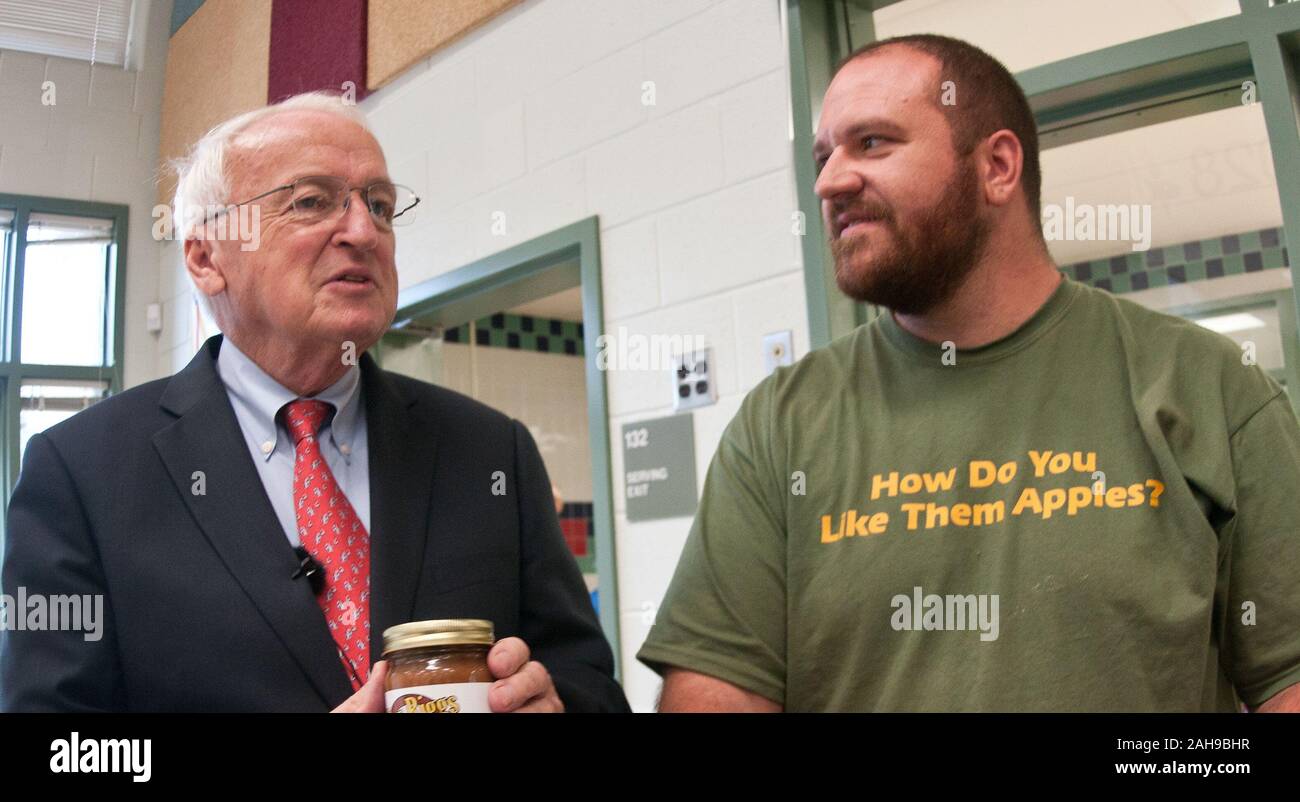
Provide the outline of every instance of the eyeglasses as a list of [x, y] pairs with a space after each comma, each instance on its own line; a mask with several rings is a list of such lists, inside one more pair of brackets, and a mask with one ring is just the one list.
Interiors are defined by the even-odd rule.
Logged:
[[[267, 191], [234, 205], [234, 208], [280, 192], [291, 191], [291, 213], [295, 219], [305, 224], [311, 224], [338, 216], [349, 207], [352, 190], [360, 190], [376, 227], [386, 230], [413, 222], [414, 214], [410, 212], [421, 200], [410, 188], [384, 181], [377, 182], [361, 187], [350, 187], [344, 179], [331, 176], [307, 176]], [[228, 210], [222, 210], [204, 219], [204, 223]]]

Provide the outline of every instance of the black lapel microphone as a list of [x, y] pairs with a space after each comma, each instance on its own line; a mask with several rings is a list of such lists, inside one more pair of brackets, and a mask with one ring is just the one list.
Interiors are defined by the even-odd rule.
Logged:
[[324, 567], [314, 559], [305, 547], [300, 545], [293, 548], [300, 563], [290, 579], [295, 580], [306, 577], [314, 595], [318, 596], [324, 591], [325, 585]]

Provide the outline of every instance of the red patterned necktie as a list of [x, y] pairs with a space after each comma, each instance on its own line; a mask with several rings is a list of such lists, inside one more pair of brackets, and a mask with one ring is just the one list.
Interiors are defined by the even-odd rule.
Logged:
[[299, 399], [286, 404], [285, 420], [296, 445], [293, 484], [295, 516], [302, 545], [324, 569], [325, 579], [324, 590], [317, 597], [354, 689], [358, 690], [369, 673], [369, 591], [370, 585], [368, 533], [341, 489], [322, 455], [316, 436], [332, 407], [326, 401]]

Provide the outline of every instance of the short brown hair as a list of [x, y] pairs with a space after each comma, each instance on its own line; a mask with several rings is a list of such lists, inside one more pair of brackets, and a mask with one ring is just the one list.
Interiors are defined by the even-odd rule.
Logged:
[[940, 62], [940, 80], [959, 80], [962, 95], [959, 106], [938, 104], [949, 124], [954, 147], [960, 155], [969, 155], [980, 141], [999, 130], [1008, 129], [1019, 139], [1024, 154], [1021, 181], [1035, 226], [1041, 223], [1041, 174], [1036, 122], [1024, 92], [1009, 70], [1000, 62], [981, 49], [965, 41], [935, 34], [915, 34], [889, 38], [865, 45], [844, 58], [836, 68], [835, 75], [848, 64], [881, 48], [902, 45], [932, 56]]

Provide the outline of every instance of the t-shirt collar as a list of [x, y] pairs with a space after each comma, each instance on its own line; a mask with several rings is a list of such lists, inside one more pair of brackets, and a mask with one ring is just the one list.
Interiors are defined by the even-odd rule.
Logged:
[[[999, 340], [971, 349], [946, 349], [941, 345], [917, 337], [900, 326], [889, 311], [885, 310], [876, 321], [890, 343], [902, 350], [934, 366], [959, 367], [984, 364], [1004, 358], [1023, 349], [1031, 344], [1061, 320], [1079, 294], [1081, 285], [1064, 275], [1057, 287], [1042, 306], [1020, 327]], [[955, 354], [955, 361], [942, 359], [949, 353]]]

